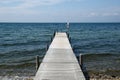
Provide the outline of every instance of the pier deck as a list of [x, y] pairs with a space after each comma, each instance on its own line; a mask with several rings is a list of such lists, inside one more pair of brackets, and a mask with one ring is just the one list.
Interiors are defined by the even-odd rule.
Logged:
[[45, 56], [42, 62], [41, 63], [39, 68], [34, 79], [35, 80], [85, 80], [85, 78], [82, 71], [76, 58], [70, 44], [66, 33], [56, 33], [54, 38], [50, 46], [49, 47], [48, 51], [47, 51]]

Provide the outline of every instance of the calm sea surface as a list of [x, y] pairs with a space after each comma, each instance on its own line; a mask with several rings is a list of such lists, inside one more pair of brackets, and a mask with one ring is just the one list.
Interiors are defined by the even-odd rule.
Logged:
[[[0, 75], [3, 75], [15, 73], [17, 72], [18, 75], [22, 73], [27, 73], [22, 75], [28, 75], [29, 72], [30, 75], [34, 75], [35, 71], [35, 56], [38, 55], [41, 57], [40, 62], [44, 56], [46, 52], [47, 43], [48, 44], [49, 44], [54, 31], [67, 31], [65, 23], [0, 23]], [[115, 68], [120, 69], [120, 68], [116, 66], [119, 66], [120, 60], [120, 23], [70, 23], [70, 29], [69, 31], [71, 39], [71, 44], [75, 51], [76, 56], [80, 55], [78, 54], [80, 53], [85, 54], [86, 59], [85, 62], [86, 66], [91, 69], [95, 69], [94, 66], [95, 68], [98, 64], [106, 67], [107, 68], [111, 68], [111, 66], [114, 64], [112, 63], [116, 64], [113, 68]], [[111, 62], [109, 66], [105, 66], [107, 65], [108, 61], [106, 60], [111, 60]], [[100, 61], [104, 61], [104, 63], [98, 62]], [[101, 66], [100, 69], [102, 68]], [[92, 66], [91, 64], [92, 62]]]

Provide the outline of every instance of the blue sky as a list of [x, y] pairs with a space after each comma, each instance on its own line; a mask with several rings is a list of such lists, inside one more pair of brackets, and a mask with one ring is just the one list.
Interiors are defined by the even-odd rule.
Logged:
[[120, 0], [0, 0], [0, 22], [120, 22]]

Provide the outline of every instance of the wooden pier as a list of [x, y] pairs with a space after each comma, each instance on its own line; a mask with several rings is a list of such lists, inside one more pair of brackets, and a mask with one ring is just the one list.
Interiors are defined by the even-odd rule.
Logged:
[[40, 67], [39, 67], [35, 77], [34, 80], [86, 80], [81, 68], [75, 55], [73, 51], [69, 41], [68, 36], [66, 33], [61, 32], [61, 33], [59, 32], [57, 33], [55, 33], [55, 37], [54, 37], [52, 42], [47, 51], [45, 56], [40, 65]]

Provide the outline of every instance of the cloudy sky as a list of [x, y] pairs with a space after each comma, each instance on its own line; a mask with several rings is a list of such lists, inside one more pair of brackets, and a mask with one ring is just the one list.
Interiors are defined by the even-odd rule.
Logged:
[[0, 22], [120, 22], [120, 0], [0, 0]]

